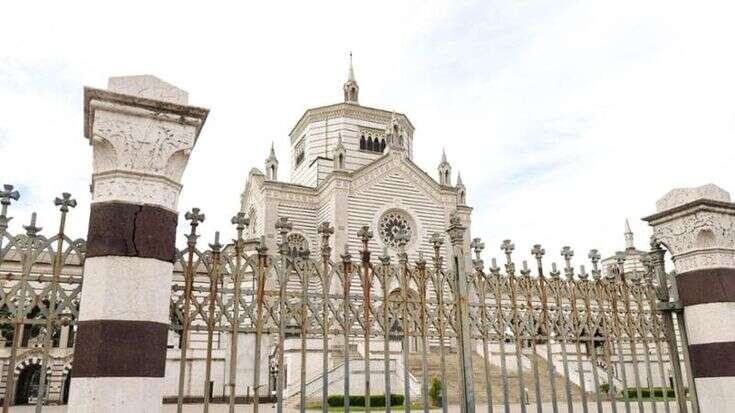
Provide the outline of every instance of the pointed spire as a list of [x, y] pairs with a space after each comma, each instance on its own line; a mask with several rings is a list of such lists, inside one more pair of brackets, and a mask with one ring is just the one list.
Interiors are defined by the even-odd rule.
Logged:
[[440, 164], [438, 165], [439, 181], [439, 185], [451, 186], [451, 166], [447, 160], [446, 152], [443, 147], [442, 152], [442, 156]]
[[466, 189], [463, 183], [461, 177], [461, 175], [458, 170], [457, 183], [456, 182], [457, 197], [457, 201], [458, 205], [466, 205]]
[[343, 84], [344, 102], [349, 103], [355, 104], [359, 104], [358, 100], [359, 88], [358, 84], [355, 78], [353, 65], [352, 58], [352, 51], [349, 55], [350, 59], [348, 71], [348, 77], [347, 81]]
[[270, 160], [272, 159], [276, 159], [276, 157], [274, 147], [274, 143], [272, 140], [272, 142], [268, 159]]
[[356, 82], [353, 65], [352, 53], [350, 50], [349, 56], [350, 60], [348, 74], [348, 81]]
[[277, 180], [278, 160], [277, 160], [274, 148], [274, 143], [272, 142], [269, 155], [265, 163], [266, 175], [266, 179], [271, 180]]
[[635, 249], [634, 242], [634, 235], [631, 229], [627, 218], [625, 221], [625, 230], [624, 234], [626, 246], [626, 249]]

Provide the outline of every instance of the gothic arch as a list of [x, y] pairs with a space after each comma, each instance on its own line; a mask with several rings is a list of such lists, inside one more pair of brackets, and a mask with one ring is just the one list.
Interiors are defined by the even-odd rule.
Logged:
[[365, 138], [364, 134], [362, 134], [360, 140], [360, 149], [362, 150], [366, 150], [367, 146], [367, 142]]

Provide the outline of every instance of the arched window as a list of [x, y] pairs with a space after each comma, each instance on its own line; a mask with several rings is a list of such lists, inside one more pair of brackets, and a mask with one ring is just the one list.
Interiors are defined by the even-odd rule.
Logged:
[[366, 150], [366, 140], [364, 135], [361, 135], [360, 142], [360, 149], [362, 150]]
[[369, 151], [373, 151], [373, 141], [372, 137], [369, 137], [367, 143], [367, 150]]
[[345, 169], [344, 161], [344, 157], [343, 154], [339, 154], [338, 161], [338, 167], [341, 169]]
[[386, 142], [384, 138], [381, 140], [380, 147], [380, 152], [383, 153], [385, 149], [386, 145]]

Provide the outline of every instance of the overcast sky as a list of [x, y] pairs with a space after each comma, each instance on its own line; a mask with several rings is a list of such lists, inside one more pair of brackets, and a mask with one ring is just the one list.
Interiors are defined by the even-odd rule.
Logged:
[[230, 217], [236, 212], [249, 169], [262, 166], [272, 140], [281, 162], [280, 178], [289, 178], [288, 133], [306, 108], [341, 101], [349, 50], [353, 50], [361, 104], [405, 112], [415, 126], [415, 161], [434, 177], [443, 146], [455, 173], [461, 171], [473, 212], [472, 232], [486, 241], [488, 257], [500, 255], [499, 242], [510, 237], [525, 257], [534, 243], [542, 243], [556, 260], [562, 245], [571, 245], [581, 258], [589, 248], [599, 248], [605, 256], [623, 248], [623, 221], [629, 217], [639, 248], [646, 249], [650, 231], [640, 218], [654, 212], [655, 201], [672, 188], [713, 183], [735, 192], [735, 69], [733, 7], [699, 2], [678, 6], [669, 1], [521, 1], [429, 2], [239, 2], [237, 6], [217, 6], [212, 2], [125, 2], [115, 7], [105, 1], [72, 6], [70, 2], [10, 2], [3, 5], [0, 20], [0, 183], [13, 183], [23, 194], [11, 211], [13, 230], [28, 222], [31, 210], [39, 211], [39, 223], [49, 231], [59, 225], [51, 200], [62, 191], [71, 191], [81, 204], [70, 216], [71, 233], [84, 237], [88, 216], [91, 149], [82, 133], [82, 86], [105, 88], [107, 76], [153, 74], [189, 92], [191, 104], [212, 109], [184, 176], [180, 210], [199, 206], [209, 217], [202, 227], [207, 242], [216, 228], [231, 237]]

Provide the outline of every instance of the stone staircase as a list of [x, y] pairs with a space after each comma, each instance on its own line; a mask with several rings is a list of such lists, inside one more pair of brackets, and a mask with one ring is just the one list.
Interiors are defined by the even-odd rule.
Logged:
[[[446, 355], [447, 393], [450, 404], [459, 402], [460, 391], [459, 384], [459, 369], [457, 353], [448, 351]], [[473, 352], [473, 377], [475, 386], [475, 398], [477, 403], [487, 403], [487, 398], [483, 356]], [[539, 355], [537, 359], [539, 375], [539, 384], [542, 401], [552, 401], [551, 383], [549, 376], [549, 363]], [[492, 386], [492, 396], [494, 405], [504, 402], [503, 391], [503, 378], [501, 372], [501, 366], [490, 360], [490, 379]], [[508, 369], [507, 382], [510, 402], [520, 402], [519, 374], [515, 369], [515, 357], [510, 357], [506, 364]], [[535, 381], [531, 364], [530, 355], [524, 359], [523, 377], [524, 386], [527, 390], [529, 399], [532, 403], [536, 401], [535, 386]], [[441, 378], [440, 357], [437, 351], [429, 354], [427, 360], [428, 367], [429, 385], [434, 376]], [[409, 361], [409, 369], [418, 381], [422, 380], [421, 354], [411, 354]], [[555, 377], [555, 384], [557, 400], [561, 401], [566, 400], [565, 391], [565, 378], [557, 373]], [[574, 400], [581, 399], [581, 389], [575, 384], [570, 382], [571, 395]]]

